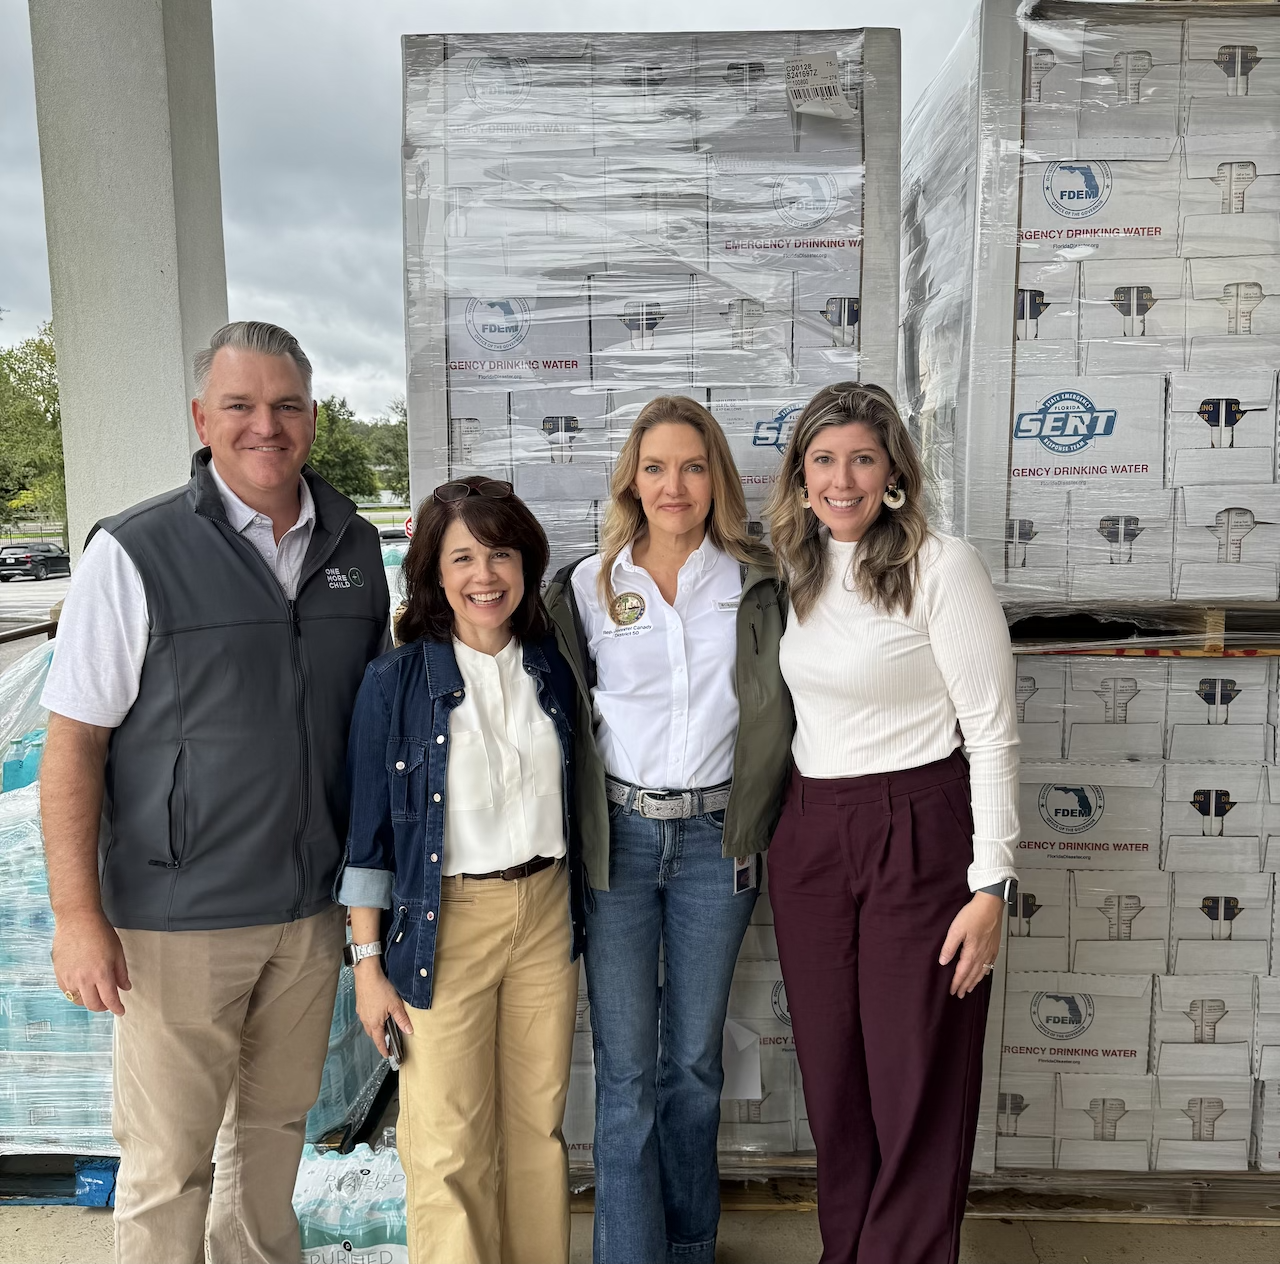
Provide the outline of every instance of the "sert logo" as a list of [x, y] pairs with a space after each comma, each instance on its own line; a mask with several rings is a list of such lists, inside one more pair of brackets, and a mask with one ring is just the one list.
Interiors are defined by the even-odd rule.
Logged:
[[780, 218], [790, 227], [801, 230], [815, 229], [828, 220], [838, 206], [838, 187], [834, 177], [825, 172], [789, 173], [779, 175], [774, 181], [772, 195], [774, 207]]
[[469, 59], [464, 69], [464, 86], [468, 98], [483, 110], [493, 113], [509, 112], [523, 104], [530, 95], [532, 86], [532, 73], [528, 60], [521, 57], [487, 56]]
[[1043, 178], [1043, 190], [1046, 201], [1058, 215], [1071, 219], [1088, 218], [1098, 213], [1108, 200], [1112, 189], [1112, 172], [1108, 162], [1096, 161], [1061, 161], [1049, 163]]
[[1014, 429], [1014, 439], [1038, 440], [1048, 451], [1061, 455], [1078, 452], [1094, 440], [1114, 433], [1117, 416], [1117, 410], [1097, 408], [1091, 399], [1078, 390], [1068, 388], [1044, 399], [1036, 411], [1017, 414]]
[[802, 403], [793, 403], [785, 406], [776, 413], [773, 418], [756, 422], [752, 440], [753, 447], [772, 447], [780, 453], [784, 452], [789, 441], [796, 417], [803, 407]]
[[1044, 822], [1058, 834], [1077, 835], [1090, 830], [1103, 816], [1105, 800], [1102, 788], [1095, 785], [1048, 784], [1042, 785], [1038, 801], [1039, 812]]
[[1030, 1012], [1033, 1023], [1040, 1032], [1050, 1039], [1064, 1042], [1076, 1039], [1089, 1029], [1094, 1018], [1095, 1009], [1092, 995], [1079, 993], [1058, 993], [1038, 992], [1033, 995]]
[[479, 345], [496, 352], [510, 351], [524, 341], [531, 324], [531, 309], [525, 300], [517, 298], [494, 300], [473, 299], [468, 302], [465, 317], [467, 328], [473, 338]]

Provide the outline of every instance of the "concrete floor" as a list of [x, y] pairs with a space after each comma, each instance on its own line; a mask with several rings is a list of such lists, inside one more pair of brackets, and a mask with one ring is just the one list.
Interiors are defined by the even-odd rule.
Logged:
[[[1280, 1229], [1062, 1223], [973, 1220], [965, 1222], [961, 1264], [1223, 1264], [1275, 1264], [1280, 1257]], [[0, 1207], [0, 1264], [112, 1264], [110, 1212], [82, 1208]], [[723, 1264], [800, 1264], [817, 1259], [820, 1251], [816, 1214], [789, 1210], [774, 1212], [735, 1212], [722, 1218], [718, 1259]], [[572, 1264], [589, 1264], [591, 1228], [589, 1215], [574, 1215]]]

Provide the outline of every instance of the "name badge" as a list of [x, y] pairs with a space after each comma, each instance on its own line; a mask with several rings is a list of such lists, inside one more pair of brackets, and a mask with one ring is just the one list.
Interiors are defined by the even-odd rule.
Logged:
[[715, 601], [715, 608], [720, 611], [736, 611], [740, 606], [741, 597], [730, 600]]

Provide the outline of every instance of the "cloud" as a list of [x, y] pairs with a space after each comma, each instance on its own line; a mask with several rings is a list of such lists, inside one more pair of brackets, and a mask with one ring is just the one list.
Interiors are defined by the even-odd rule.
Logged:
[[[214, 30], [229, 309], [233, 318], [258, 317], [284, 323], [298, 336], [315, 362], [317, 390], [344, 394], [361, 415], [373, 415], [404, 389], [404, 353], [400, 155], [401, 101], [399, 36], [422, 31], [425, 21], [436, 31], [573, 30], [676, 30], [689, 25], [688, 3], [666, 0], [620, 6], [564, 2], [533, 6], [498, 0], [444, 0], [429, 7], [397, 1], [355, 7], [346, 0], [213, 0]], [[26, 6], [0, 5], [0, 307], [12, 309], [0, 329], [0, 343], [28, 334], [49, 312]], [[811, 0], [787, 16], [809, 30], [872, 24], [903, 27], [905, 109], [938, 69], [967, 18], [969, 6], [956, 0]], [[761, 0], [704, 0], [696, 14], [702, 29], [769, 29], [779, 25], [778, 8]]]

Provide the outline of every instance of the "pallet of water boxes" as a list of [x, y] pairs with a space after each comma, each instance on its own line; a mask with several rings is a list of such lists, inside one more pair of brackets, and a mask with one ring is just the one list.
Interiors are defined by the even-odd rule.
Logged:
[[[1280, 367], [1280, 10], [1173, 4], [1023, 3], [987, 0], [904, 127], [902, 396], [938, 491], [935, 520], [982, 550], [1011, 614], [1140, 613], [1274, 604], [1280, 596], [1280, 486], [1277, 482], [1277, 371]], [[1276, 660], [1261, 656], [1186, 659], [1029, 655], [1018, 658], [1017, 695], [1022, 749], [1018, 907], [1012, 911], [1002, 1020], [994, 1019], [977, 1170], [1280, 1171], [1280, 989], [1274, 887], [1280, 864], [1280, 770], [1276, 766]]]
[[[659, 394], [687, 394], [708, 405], [724, 427], [739, 466], [754, 532], [795, 413], [821, 384], [862, 377], [891, 384], [895, 375], [899, 280], [899, 52], [897, 31], [867, 30], [693, 34], [558, 34], [420, 36], [404, 38], [404, 173], [409, 435], [413, 499], [448, 477], [480, 473], [511, 480], [548, 530], [554, 568], [595, 550], [614, 457], [641, 405]], [[720, 1147], [725, 1154], [781, 1160], [812, 1152], [767, 898], [760, 899], [734, 982], [725, 1039], [727, 1079]], [[566, 1129], [574, 1168], [591, 1165], [594, 1098], [589, 1014], [582, 993]]]

